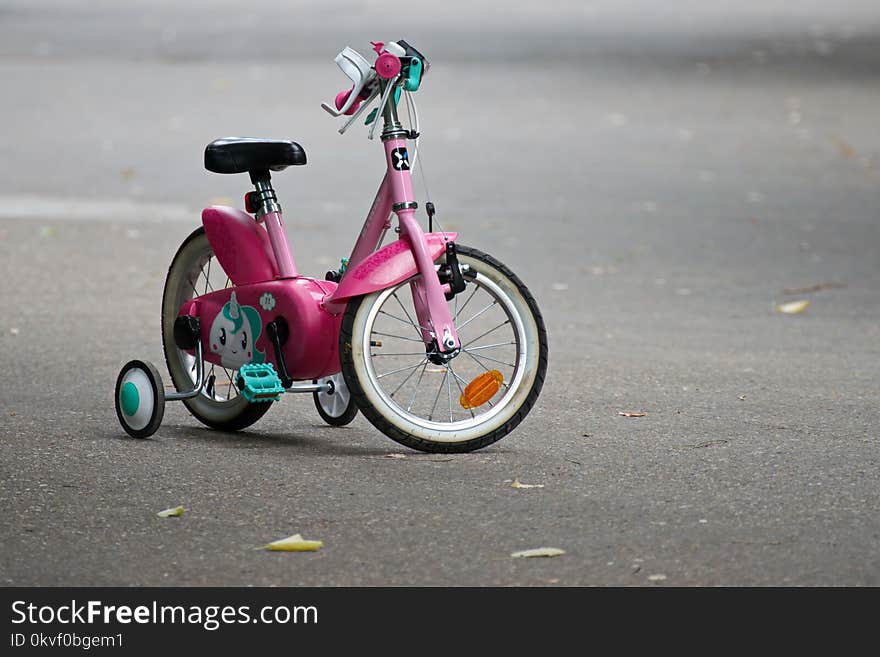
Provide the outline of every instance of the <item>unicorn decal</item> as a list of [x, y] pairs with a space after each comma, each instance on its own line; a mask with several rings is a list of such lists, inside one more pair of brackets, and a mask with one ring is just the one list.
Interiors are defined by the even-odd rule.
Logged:
[[254, 307], [238, 304], [236, 297], [236, 292], [232, 292], [231, 298], [222, 308], [213, 321], [210, 332], [210, 346], [212, 353], [220, 355], [222, 367], [237, 369], [248, 363], [265, 363], [265, 354], [256, 348], [256, 343], [261, 333], [261, 322], [259, 313]]

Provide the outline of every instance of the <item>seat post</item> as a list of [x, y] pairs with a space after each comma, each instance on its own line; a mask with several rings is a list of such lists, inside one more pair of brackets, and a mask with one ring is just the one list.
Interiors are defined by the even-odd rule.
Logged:
[[294, 278], [299, 276], [283, 223], [281, 207], [277, 200], [276, 194], [271, 184], [271, 178], [269, 170], [249, 171], [251, 180], [255, 187], [259, 200], [260, 206], [256, 215], [257, 221], [263, 221], [265, 224], [281, 278]]

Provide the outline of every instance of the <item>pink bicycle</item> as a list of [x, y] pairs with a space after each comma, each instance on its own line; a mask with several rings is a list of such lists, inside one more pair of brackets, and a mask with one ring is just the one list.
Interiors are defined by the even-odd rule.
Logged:
[[[221, 174], [248, 173], [255, 189], [245, 196], [245, 211], [219, 205], [204, 209], [200, 226], [180, 246], [169, 268], [162, 303], [162, 334], [165, 357], [175, 392], [166, 392], [156, 367], [136, 359], [124, 365], [116, 381], [116, 413], [125, 431], [138, 439], [152, 435], [160, 426], [166, 400], [181, 400], [199, 421], [219, 430], [239, 430], [254, 424], [285, 393], [312, 393], [318, 414], [330, 425], [346, 425], [360, 410], [372, 424], [396, 442], [427, 452], [466, 452], [487, 446], [513, 431], [534, 405], [544, 381], [548, 356], [547, 337], [541, 314], [530, 291], [508, 268], [487, 254], [456, 243], [457, 233], [434, 230], [434, 205], [426, 202], [428, 233], [417, 222], [411, 172], [418, 154], [418, 120], [413, 98], [430, 66], [419, 51], [402, 41], [373, 44], [377, 56], [372, 64], [348, 47], [335, 60], [354, 85], [323, 108], [335, 117], [349, 117], [339, 132], [343, 133], [375, 102], [375, 109], [366, 117], [371, 139], [380, 121], [387, 169], [350, 257], [320, 280], [298, 274], [269, 172], [307, 163], [303, 147], [291, 141], [231, 138], [214, 141], [205, 148], [205, 168]], [[410, 125], [402, 125], [397, 106], [405, 94]], [[381, 245], [392, 226], [391, 215], [398, 217], [397, 240]], [[415, 141], [412, 157], [407, 142]]]

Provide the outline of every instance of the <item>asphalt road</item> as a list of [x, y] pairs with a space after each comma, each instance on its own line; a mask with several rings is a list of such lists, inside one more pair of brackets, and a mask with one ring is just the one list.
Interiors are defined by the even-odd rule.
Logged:
[[[550, 11], [458, 2], [387, 17], [380, 3], [300, 3], [283, 10], [270, 2], [234, 3], [105, 2], [11, 2], [0, 8], [0, 366], [0, 585], [880, 585], [880, 131], [880, 12], [870, 3], [745, 3], [721, 13], [696, 2], [565, 2]], [[233, 435], [206, 430], [178, 404], [168, 404], [163, 428], [149, 441], [126, 438], [114, 417], [113, 386], [120, 365], [136, 356], [162, 364], [159, 308], [165, 272], [178, 245], [199, 223], [199, 207], [225, 197], [235, 204], [248, 187], [246, 178], [211, 175], [201, 167], [202, 149], [213, 138], [235, 134], [297, 139], [308, 152], [309, 165], [275, 176], [301, 272], [319, 275], [349, 251], [383, 170], [378, 148], [358, 129], [342, 138], [320, 106], [345, 83], [331, 59], [343, 46], [404, 36], [429, 55], [433, 66], [419, 97], [426, 171], [442, 224], [508, 264], [534, 291], [548, 324], [551, 368], [542, 396], [526, 422], [498, 444], [470, 455], [440, 456], [408, 452], [359, 419], [343, 430], [324, 427], [308, 398], [284, 399], [253, 428]], [[326, 542], [316, 554], [266, 553], [252, 548], [296, 532]], [[567, 551], [553, 559], [511, 559], [510, 552], [545, 545]], [[776, 304], [803, 299], [813, 302], [801, 315], [782, 315]], [[179, 504], [187, 509], [182, 518], [158, 519], [155, 512]], [[544, 488], [513, 490], [512, 478]]]

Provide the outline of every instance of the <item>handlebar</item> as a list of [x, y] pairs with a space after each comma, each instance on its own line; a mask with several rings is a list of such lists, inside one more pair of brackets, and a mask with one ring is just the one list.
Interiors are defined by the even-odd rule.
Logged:
[[352, 88], [339, 92], [334, 99], [333, 106], [323, 102], [321, 107], [334, 117], [343, 115], [352, 116], [340, 132], [346, 129], [363, 108], [364, 101], [370, 101], [379, 93], [380, 80], [395, 86], [399, 85], [408, 91], [416, 91], [429, 67], [427, 60], [414, 48], [404, 41], [394, 42], [370, 42], [377, 56], [373, 66], [361, 54], [348, 46], [335, 57], [336, 64], [352, 80]]

